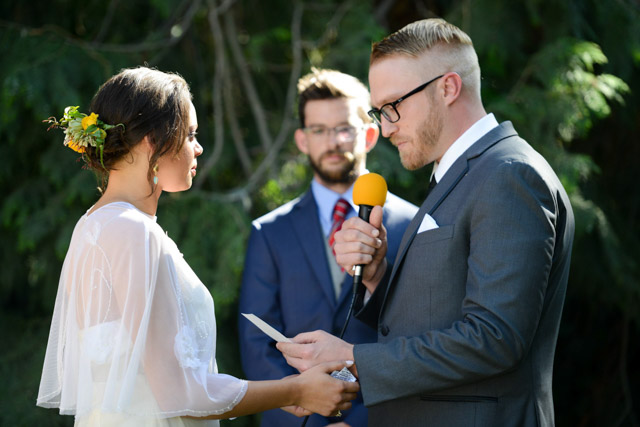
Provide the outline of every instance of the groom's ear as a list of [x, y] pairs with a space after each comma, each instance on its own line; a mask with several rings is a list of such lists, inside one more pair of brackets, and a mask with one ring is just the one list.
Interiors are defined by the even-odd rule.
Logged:
[[462, 88], [462, 82], [461, 78], [458, 74], [454, 72], [450, 72], [445, 74], [442, 79], [442, 93], [445, 104], [448, 105], [452, 104], [460, 97]]

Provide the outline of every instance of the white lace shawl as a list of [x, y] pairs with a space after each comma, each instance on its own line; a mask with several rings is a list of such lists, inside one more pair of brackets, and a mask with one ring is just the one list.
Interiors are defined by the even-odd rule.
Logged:
[[136, 417], [167, 418], [185, 415], [200, 416], [228, 412], [244, 397], [248, 382], [218, 372], [215, 360], [216, 330], [213, 298], [185, 261], [176, 246], [151, 216], [145, 214], [126, 203], [118, 202], [107, 205], [80, 219], [75, 228], [61, 274], [37, 402], [39, 406], [60, 408], [60, 413], [81, 416], [97, 411]]

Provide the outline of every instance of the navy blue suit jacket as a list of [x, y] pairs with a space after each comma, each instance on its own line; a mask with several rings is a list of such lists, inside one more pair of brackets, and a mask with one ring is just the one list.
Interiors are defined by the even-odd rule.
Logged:
[[[254, 221], [247, 249], [240, 299], [239, 312], [255, 314], [288, 337], [293, 337], [299, 333], [321, 329], [338, 336], [347, 316], [352, 293], [352, 276], [346, 275], [337, 302], [329, 267], [315, 200], [310, 189], [303, 196], [284, 205]], [[279, 379], [298, 372], [287, 364], [283, 356], [275, 347], [276, 343], [243, 317], [239, 316], [239, 327], [242, 364], [248, 379], [253, 380]], [[390, 193], [384, 207], [383, 221], [388, 233], [388, 262], [392, 264], [404, 231], [417, 211], [417, 207]], [[353, 426], [367, 426], [367, 414], [360, 396], [349, 411], [343, 411], [343, 418], [326, 418], [316, 414], [311, 416], [306, 426], [321, 426], [342, 420]], [[352, 343], [376, 342], [377, 334], [375, 330], [352, 317], [344, 336], [345, 341]], [[300, 426], [302, 420], [279, 409], [263, 413], [262, 426]]]

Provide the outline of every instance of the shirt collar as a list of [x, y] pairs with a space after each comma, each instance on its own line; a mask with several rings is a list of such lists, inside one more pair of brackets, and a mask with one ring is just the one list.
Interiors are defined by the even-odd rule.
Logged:
[[341, 194], [333, 191], [329, 189], [313, 179], [311, 183], [311, 190], [317, 205], [321, 225], [324, 232], [326, 234], [330, 231], [333, 219], [333, 210], [336, 203], [340, 198], [344, 199], [350, 204], [352, 208], [347, 214], [347, 218], [352, 216], [357, 211], [357, 207], [353, 201], [353, 183], [345, 193]]
[[477, 121], [468, 129], [450, 146], [441, 159], [441, 161], [434, 166], [435, 170], [434, 174], [437, 182], [439, 182], [448, 170], [465, 151], [490, 131], [499, 125], [493, 114], [491, 112]]

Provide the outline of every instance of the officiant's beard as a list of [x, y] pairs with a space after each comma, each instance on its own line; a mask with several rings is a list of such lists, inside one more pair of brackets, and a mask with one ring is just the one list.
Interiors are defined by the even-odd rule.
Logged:
[[[329, 184], [351, 184], [357, 179], [359, 170], [364, 161], [364, 156], [357, 155], [351, 152], [345, 152], [338, 150], [333, 150], [325, 152], [321, 155], [317, 162], [310, 156], [308, 156], [309, 162], [312, 168], [321, 180]], [[333, 155], [343, 155], [345, 160], [339, 169], [323, 167], [322, 165], [324, 157]]]

